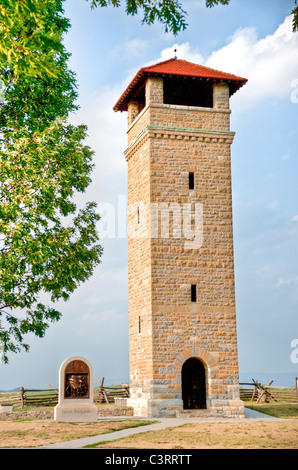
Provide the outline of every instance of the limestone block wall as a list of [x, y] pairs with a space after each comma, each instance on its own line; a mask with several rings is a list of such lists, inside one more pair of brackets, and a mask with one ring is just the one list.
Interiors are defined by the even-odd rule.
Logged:
[[[230, 139], [223, 142], [199, 142], [198, 137], [194, 140], [164, 137], [157, 134], [151, 140], [151, 201], [171, 204], [174, 200], [181, 207], [185, 204], [201, 202], [203, 210], [203, 243], [199, 248], [186, 249], [183, 234], [183, 219], [181, 238], [174, 239], [170, 228], [168, 238], [152, 238], [151, 243], [152, 275], [153, 369], [153, 377], [156, 398], [173, 399], [181, 398], [181, 365], [177, 369], [177, 356], [183, 354], [184, 359], [193, 355], [193, 349], [200, 359], [204, 361], [201, 352], [206, 351], [214, 357], [212, 364], [204, 363], [209, 372], [207, 387], [208, 405], [223, 397], [233, 399], [238, 381], [238, 371], [234, 283], [233, 244], [231, 187], [230, 168]], [[195, 189], [190, 192], [188, 188], [188, 170], [195, 173]], [[197, 302], [192, 303], [190, 293], [191, 285], [197, 285]], [[211, 370], [216, 362], [216, 369], [211, 380]]]
[[213, 108], [216, 109], [229, 109], [229, 87], [227, 83], [218, 83], [213, 85]]
[[144, 220], [142, 206], [148, 204], [150, 197], [150, 174], [148, 170], [150, 163], [150, 153], [148, 149], [148, 141], [145, 139], [130, 151], [128, 161], [128, 254], [129, 261], [128, 266], [129, 312], [129, 338], [130, 360], [130, 386], [131, 394], [139, 397], [147, 395], [150, 380], [152, 376], [152, 325], [151, 276], [151, 239], [146, 236], [147, 224]]

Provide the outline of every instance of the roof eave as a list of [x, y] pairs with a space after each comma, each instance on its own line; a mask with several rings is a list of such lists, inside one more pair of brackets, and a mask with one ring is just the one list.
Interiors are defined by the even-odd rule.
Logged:
[[[139, 85], [140, 87], [149, 76], [167, 76], [165, 75], [174, 76], [181, 76], [190, 77], [190, 75], [183, 75], [171, 73], [162, 72], [162, 73], [155, 72], [151, 72], [146, 69], [142, 68], [135, 76], [119, 99], [113, 108], [115, 112], [119, 111], [123, 112], [128, 110], [128, 104], [135, 89]], [[226, 82], [235, 86], [231, 87], [230, 85], [230, 97], [244, 85], [247, 81], [247, 79], [240, 77], [234, 79], [211, 77], [193, 77], [199, 79]]]

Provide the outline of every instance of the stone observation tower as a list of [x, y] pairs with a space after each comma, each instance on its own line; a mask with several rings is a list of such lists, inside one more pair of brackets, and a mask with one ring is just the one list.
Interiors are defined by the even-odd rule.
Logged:
[[128, 111], [128, 146], [125, 152], [128, 169], [129, 340], [131, 397], [128, 401], [136, 416], [182, 416], [186, 414], [225, 417], [243, 417], [243, 405], [239, 397], [238, 363], [235, 304], [232, 211], [230, 149], [235, 134], [230, 131], [230, 115], [229, 98], [248, 80], [179, 59], [171, 59], [139, 70], [114, 107], [114, 111]]

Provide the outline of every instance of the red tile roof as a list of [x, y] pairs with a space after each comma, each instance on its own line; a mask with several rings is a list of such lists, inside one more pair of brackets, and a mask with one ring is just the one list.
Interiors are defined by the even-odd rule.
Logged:
[[180, 76], [187, 76], [197, 78], [202, 78], [228, 82], [230, 86], [230, 96], [238, 90], [243, 85], [247, 82], [247, 79], [228, 73], [223, 72], [200, 65], [195, 64], [184, 60], [170, 59], [151, 66], [141, 68], [135, 76], [119, 99], [114, 107], [114, 111], [127, 111], [127, 105], [130, 100], [132, 100], [145, 81], [150, 76], [163, 76], [167, 75]]

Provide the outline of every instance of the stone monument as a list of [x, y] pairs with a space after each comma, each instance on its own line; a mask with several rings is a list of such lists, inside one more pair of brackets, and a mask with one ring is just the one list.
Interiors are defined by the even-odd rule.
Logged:
[[85, 358], [78, 356], [74, 356], [64, 361], [61, 366], [59, 372], [59, 402], [54, 411], [54, 420], [62, 422], [82, 422], [97, 421], [97, 408], [93, 401], [93, 370], [91, 364]]

